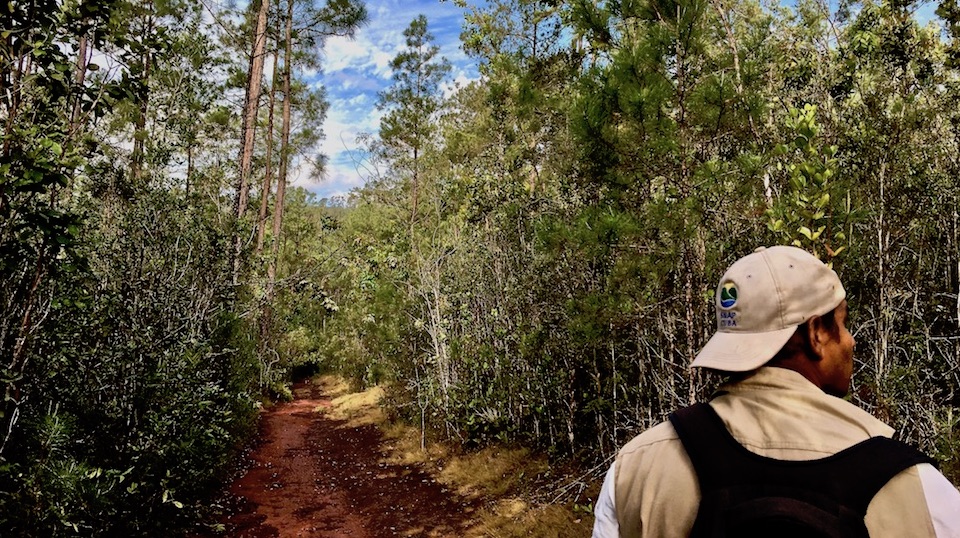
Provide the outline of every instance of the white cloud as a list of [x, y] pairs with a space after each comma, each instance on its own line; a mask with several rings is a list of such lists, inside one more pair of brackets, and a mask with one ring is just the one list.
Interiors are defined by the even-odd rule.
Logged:
[[371, 0], [366, 3], [371, 20], [356, 33], [355, 38], [333, 37], [325, 42], [323, 72], [316, 76], [313, 84], [326, 86], [330, 107], [324, 127], [326, 137], [316, 149], [329, 157], [326, 179], [318, 184], [299, 177], [295, 182], [322, 197], [345, 194], [352, 188], [361, 186], [370, 172], [364, 169], [366, 155], [356, 140], [360, 133], [378, 133], [382, 112], [376, 109], [377, 93], [389, 86], [391, 77], [390, 62], [405, 46], [403, 32], [420, 13], [428, 17], [428, 27], [443, 55], [453, 63], [452, 81], [443, 85], [444, 95], [449, 96], [456, 88], [456, 83], [463, 85], [477, 78], [476, 68], [460, 48], [459, 36], [464, 12], [452, 2], [440, 2], [436, 0]]
[[369, 95], [365, 94], [359, 94], [349, 99], [346, 103], [350, 106], [355, 106], [366, 105], [372, 102], [372, 100]]
[[324, 177], [318, 181], [311, 179], [306, 169], [299, 167], [294, 171], [291, 185], [301, 187], [316, 194], [320, 198], [332, 198], [338, 196], [346, 196], [350, 191], [363, 185], [367, 175], [361, 169], [358, 173], [358, 167], [350, 163], [331, 163], [328, 166]]
[[[374, 133], [378, 130], [382, 112], [371, 105], [362, 104], [369, 101], [369, 96], [356, 96], [347, 100], [332, 100], [328, 116], [324, 124], [325, 140], [321, 142], [321, 151], [329, 155], [342, 151], [355, 149], [357, 136], [361, 133]], [[360, 104], [354, 105], [350, 103], [355, 101]]]
[[348, 69], [352, 69], [360, 71], [371, 71], [382, 78], [389, 78], [389, 62], [397, 53], [400, 47], [394, 44], [388, 36], [378, 35], [376, 41], [372, 40], [368, 29], [362, 29], [354, 39], [338, 36], [328, 39], [324, 47], [325, 69], [328, 73], [332, 73]]
[[472, 82], [479, 80], [479, 76], [470, 76], [463, 70], [456, 74], [454, 79], [446, 81], [441, 85], [441, 90], [445, 98], [449, 98], [460, 89], [467, 86]]

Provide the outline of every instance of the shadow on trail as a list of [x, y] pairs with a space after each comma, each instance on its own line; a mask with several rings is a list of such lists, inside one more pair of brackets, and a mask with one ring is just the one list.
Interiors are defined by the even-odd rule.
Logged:
[[460, 536], [480, 501], [465, 499], [448, 490], [416, 466], [388, 464], [384, 460], [381, 432], [373, 425], [351, 426], [345, 421], [333, 419], [316, 409], [330, 406], [330, 400], [322, 395], [319, 387], [308, 381], [294, 385], [295, 401], [276, 405], [262, 414], [257, 444], [247, 458], [247, 472], [230, 486], [225, 515], [220, 519], [227, 532], [218, 536], [259, 538], [272, 537], [327, 537]]

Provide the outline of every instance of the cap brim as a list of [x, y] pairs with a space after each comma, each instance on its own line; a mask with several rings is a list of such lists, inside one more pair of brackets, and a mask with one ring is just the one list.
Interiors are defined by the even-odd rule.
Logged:
[[796, 331], [796, 326], [760, 333], [716, 332], [698, 354], [690, 366], [715, 369], [720, 371], [737, 372], [751, 371], [758, 368], [773, 358]]

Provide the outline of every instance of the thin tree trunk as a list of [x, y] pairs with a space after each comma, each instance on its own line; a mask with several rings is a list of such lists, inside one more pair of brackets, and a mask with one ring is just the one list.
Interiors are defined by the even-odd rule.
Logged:
[[[13, 347], [11, 359], [6, 369], [6, 373], [14, 375], [16, 380], [24, 372], [27, 362], [27, 355], [31, 334], [35, 328], [34, 315], [34, 309], [39, 301], [38, 296], [39, 287], [46, 273], [47, 261], [46, 262], [47, 248], [40, 250], [39, 256], [34, 265], [34, 271], [24, 301], [23, 313], [20, 320], [18, 333]], [[19, 414], [19, 406], [21, 402], [20, 391], [14, 380], [9, 380], [5, 385], [3, 404], [0, 408], [4, 413], [0, 417], [10, 417], [6, 422], [7, 433], [0, 445], [0, 454], [2, 454]]]
[[876, 372], [878, 384], [882, 387], [882, 382], [886, 366], [890, 333], [890, 320], [892, 316], [892, 306], [888, 304], [888, 297], [886, 291], [886, 257], [889, 237], [885, 232], [884, 212], [885, 202], [885, 175], [887, 164], [885, 160], [881, 164], [878, 177], [879, 185], [879, 212], [877, 228], [878, 268], [878, 291], [879, 295], [878, 330], [878, 345], [876, 349]]
[[414, 229], [414, 224], [416, 219], [418, 208], [419, 169], [419, 152], [417, 147], [414, 147], [413, 152], [413, 178], [412, 187], [412, 206], [410, 220], [410, 235], [412, 240]]
[[271, 79], [271, 85], [269, 97], [268, 121], [267, 128], [265, 167], [264, 179], [261, 190], [261, 201], [258, 222], [256, 252], [257, 256], [262, 254], [265, 238], [265, 231], [269, 206], [269, 199], [272, 186], [272, 164], [274, 121], [274, 113], [275, 109], [278, 63], [278, 52], [275, 48], [274, 55], [273, 73]]
[[[84, 35], [79, 38], [76, 66], [75, 79], [78, 88], [82, 88], [85, 82], [85, 76], [89, 62], [88, 37]], [[70, 129], [71, 135], [75, 135], [79, 130], [81, 107], [81, 99], [78, 94], [72, 110]]]
[[239, 281], [240, 269], [240, 256], [243, 246], [242, 231], [239, 226], [247, 210], [249, 190], [249, 180], [252, 164], [257, 115], [263, 70], [267, 17], [269, 9], [269, 0], [261, 0], [253, 42], [248, 75], [248, 83], [245, 98], [240, 159], [240, 167], [234, 200], [234, 214], [237, 224], [235, 232], [233, 259], [233, 282], [235, 286]]
[[[684, 298], [686, 337], [684, 364], [690, 364], [694, 358], [699, 342], [699, 310], [697, 302], [699, 285], [702, 279], [701, 233], [696, 233], [695, 237], [687, 238], [683, 245]], [[680, 154], [680, 172], [679, 185], [681, 194], [684, 199], [694, 195], [692, 184], [689, 150], [690, 146], [686, 104], [687, 82], [686, 44], [680, 34], [683, 30], [678, 27], [676, 57], [677, 98], [678, 112], [677, 123]], [[693, 369], [688, 370], [688, 399], [690, 404], [695, 403], [699, 376]], [[689, 210], [684, 210], [683, 225], [685, 231], [693, 229]], [[677, 20], [683, 17], [678, 5]]]
[[[146, 120], [149, 108], [149, 80], [152, 67], [153, 56], [149, 49], [143, 55], [142, 91], [139, 97], [139, 111], [135, 124], [134, 145], [131, 157], [131, 177], [135, 180], [139, 180], [142, 176], [143, 161], [145, 152], [146, 128]], [[144, 34], [148, 37], [153, 31], [154, 18], [152, 14], [153, 5], [151, 1], [148, 6], [152, 13], [147, 17], [146, 28]]]
[[[722, 0], [713, 0], [712, 4], [723, 26], [731, 52], [733, 63], [735, 78], [735, 89], [742, 105], [745, 105], [744, 100], [744, 94], [739, 56], [739, 53], [733, 27], [729, 20], [728, 13], [723, 5]], [[759, 142], [760, 136], [757, 130], [752, 114], [746, 114], [751, 132]], [[765, 183], [768, 178], [765, 177]]]
[[185, 196], [189, 197], [191, 186], [191, 178], [193, 174], [194, 170], [194, 165], [193, 144], [187, 145], [187, 167], [185, 183]]
[[285, 39], [284, 65], [282, 74], [283, 78], [283, 91], [284, 97], [282, 113], [282, 131], [279, 169], [273, 216], [273, 236], [272, 251], [268, 264], [265, 304], [265, 308], [261, 317], [261, 335], [267, 337], [272, 321], [272, 311], [271, 306], [275, 293], [275, 288], [284, 205], [284, 201], [290, 152], [289, 145], [291, 126], [291, 85], [293, 0], [288, 0]]
[[[21, 51], [18, 59], [10, 73], [11, 82], [6, 94], [7, 102], [7, 115], [4, 130], [5, 138], [3, 148], [3, 154], [9, 154], [13, 138], [9, 136], [13, 131], [16, 120], [19, 115], [21, 102], [21, 93], [23, 89], [21, 86], [21, 81], [25, 74], [29, 74], [31, 70], [31, 62], [28, 54]], [[11, 48], [9, 44], [11, 38], [7, 37], [8, 42], [7, 49]]]

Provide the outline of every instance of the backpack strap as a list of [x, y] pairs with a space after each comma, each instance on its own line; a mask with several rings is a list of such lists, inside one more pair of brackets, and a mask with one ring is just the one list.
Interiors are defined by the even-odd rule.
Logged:
[[936, 464], [932, 459], [906, 444], [884, 437], [873, 437], [826, 458], [796, 461], [777, 460], [753, 453], [744, 447], [730, 434], [722, 420], [708, 403], [700, 403], [677, 411], [670, 415], [670, 420], [679, 436], [696, 472], [702, 493], [729, 488], [762, 488], [771, 484], [787, 489], [811, 492], [818, 497], [825, 496], [833, 499], [863, 517], [871, 500], [888, 481], [903, 470], [921, 463]]

